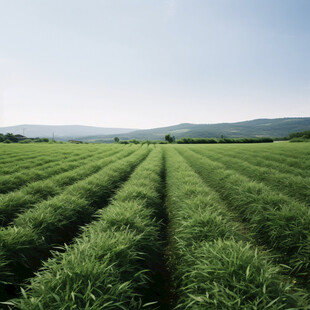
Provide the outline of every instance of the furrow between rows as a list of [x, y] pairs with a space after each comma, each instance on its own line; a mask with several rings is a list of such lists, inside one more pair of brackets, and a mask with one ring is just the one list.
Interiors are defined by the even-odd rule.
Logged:
[[27, 170], [27, 174], [23, 171], [10, 175], [0, 176], [0, 194], [4, 194], [16, 190], [29, 183], [45, 179], [63, 172], [71, 170], [79, 166], [79, 159], [86, 159], [90, 157], [90, 155], [86, 153], [79, 153], [72, 156], [65, 158], [60, 157], [57, 162], [47, 164], [40, 167], [35, 168]]
[[154, 279], [158, 279], [158, 257], [161, 251], [160, 230], [160, 223], [157, 218], [158, 211], [162, 206], [162, 178], [163, 162], [161, 149], [155, 148], [148, 157], [135, 171], [129, 179], [118, 192], [108, 207], [99, 211], [97, 215], [97, 220], [84, 228], [82, 233], [70, 247], [66, 247], [64, 253], [55, 253], [54, 258], [44, 264], [44, 269], [33, 278], [29, 287], [20, 299], [14, 301], [15, 307], [21, 309], [88, 309], [169, 309], [160, 303], [160, 292], [152, 290]]
[[240, 225], [234, 221], [228, 210], [223, 206], [215, 193], [205, 185], [199, 176], [188, 166], [183, 158], [170, 148], [167, 152], [167, 205], [169, 217], [170, 249], [171, 257], [172, 281], [177, 297], [176, 309], [237, 309], [279, 309], [298, 308], [306, 305], [306, 294], [294, 287], [281, 274], [281, 268], [274, 265], [268, 254], [255, 247], [242, 235]]
[[109, 152], [102, 154], [80, 161], [78, 168], [73, 169], [41, 181], [34, 182], [23, 188], [21, 190], [2, 195], [0, 195], [0, 223], [4, 226], [8, 225], [13, 219], [17, 213], [25, 211], [35, 207], [36, 204], [58, 195], [68, 187], [76, 182], [84, 179], [104, 168], [105, 166], [133, 153], [135, 149], [130, 149], [126, 149], [121, 151], [117, 149], [111, 150]]
[[[309, 170], [310, 166], [307, 160], [307, 156], [303, 156], [298, 152], [288, 158], [285, 153], [277, 153], [275, 148], [271, 149], [254, 147], [246, 145], [243, 147], [238, 149], [238, 151], [234, 154], [242, 154], [245, 152], [250, 156], [254, 157], [252, 158], [267, 159], [274, 163], [280, 163], [284, 165], [293, 170], [300, 171], [304, 171]], [[232, 145], [232, 150], [234, 147]]]
[[22, 154], [16, 154], [16, 151], [12, 154], [6, 154], [1, 158], [0, 167], [19, 161], [19, 162], [25, 160], [31, 160], [35, 159], [39, 156], [46, 155], [50, 155], [48, 154], [55, 155], [61, 153], [64, 155], [69, 155], [72, 150], [69, 150], [67, 146], [59, 147], [53, 147], [49, 146], [45, 147], [42, 151], [42, 147], [38, 146], [36, 150], [34, 149], [29, 153], [26, 151], [24, 146], [16, 145], [13, 146], [17, 146], [21, 147], [20, 151], [21, 149]]
[[220, 164], [213, 162], [202, 156], [185, 149], [176, 148], [178, 151], [204, 180], [209, 186], [219, 193], [222, 199], [226, 201], [228, 205], [239, 213], [242, 220], [246, 222], [251, 230], [261, 242], [278, 253], [280, 262], [286, 264], [291, 268], [290, 272], [304, 280], [309, 282], [310, 250], [310, 209], [306, 206], [284, 196], [273, 192], [269, 188], [262, 184], [252, 181], [247, 178], [225, 168]]
[[304, 168], [299, 168], [295, 166], [293, 167], [283, 163], [281, 157], [276, 157], [273, 161], [273, 155], [268, 152], [264, 151], [264, 149], [258, 150], [254, 150], [250, 148], [239, 148], [237, 152], [235, 148], [208, 148], [208, 152], [216, 153], [222, 155], [229, 156], [230, 158], [243, 160], [255, 166], [265, 168], [270, 168], [277, 171], [281, 173], [289, 174], [294, 176], [298, 176], [302, 177], [309, 178], [310, 176], [309, 170]]
[[221, 164], [227, 169], [234, 171], [241, 175], [248, 177], [249, 179], [263, 183], [274, 191], [278, 192], [293, 198], [301, 203], [306, 204], [310, 206], [310, 178], [303, 178], [299, 176], [294, 176], [276, 171], [276, 170], [268, 168], [258, 167], [250, 163], [244, 161], [240, 159], [232, 158], [228, 155], [221, 155], [217, 153], [210, 152], [200, 148], [190, 148], [190, 150], [203, 156], [211, 160]]
[[60, 160], [65, 159], [69, 156], [72, 157], [79, 155], [83, 157], [88, 157], [90, 158], [94, 156], [99, 153], [103, 154], [108, 151], [113, 149], [111, 146], [110, 148], [98, 149], [94, 152], [84, 151], [78, 150], [74, 150], [69, 154], [60, 154], [62, 153], [54, 154], [45, 154], [37, 158], [28, 160], [26, 157], [23, 162], [14, 162], [8, 165], [4, 168], [0, 169], [0, 175], [8, 175], [19, 172], [26, 169], [33, 169], [38, 167], [41, 169], [45, 169], [46, 165], [59, 162]]
[[[49, 256], [49, 252], [55, 245], [70, 242], [77, 232], [79, 227], [88, 223], [92, 220], [95, 212], [99, 208], [103, 208], [115, 191], [129, 176], [135, 167], [146, 157], [150, 150], [147, 146], [137, 148], [139, 149], [131, 155], [107, 166], [99, 172], [73, 185], [62, 194], [39, 204], [34, 208], [18, 216], [13, 222], [14, 226], [10, 226], [0, 230], [0, 255], [5, 261], [0, 262], [0, 266], [5, 265], [0, 276], [0, 282], [2, 283], [0, 296], [4, 296], [8, 294], [14, 293], [14, 285], [19, 285], [21, 281], [30, 276], [39, 267], [41, 260]], [[11, 282], [11, 286], [6, 284]]]

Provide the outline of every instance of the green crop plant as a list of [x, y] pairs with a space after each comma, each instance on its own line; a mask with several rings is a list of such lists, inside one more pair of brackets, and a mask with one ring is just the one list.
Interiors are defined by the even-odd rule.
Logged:
[[2, 227], [0, 231], [0, 301], [6, 301], [0, 308], [41, 309], [241, 309], [247, 310], [278, 309], [309, 309], [310, 227], [310, 212], [308, 200], [310, 144], [269, 143], [263, 144], [154, 145], [147, 143], [122, 145], [118, 144], [0, 144], [0, 192], [0, 214]]
[[307, 206], [280, 194], [275, 193], [264, 185], [253, 181], [232, 171], [226, 170], [221, 164], [213, 162], [188, 150], [176, 148], [189, 163], [203, 178], [207, 184], [218, 192], [223, 200], [225, 200], [229, 206], [239, 213], [242, 219], [261, 242], [267, 245], [279, 255], [279, 260], [291, 268], [291, 272], [306, 279], [309, 275], [310, 257], [310, 210]]
[[16, 190], [28, 183], [44, 179], [62, 172], [66, 169], [70, 170], [79, 166], [78, 161], [80, 157], [87, 157], [83, 154], [78, 154], [71, 156], [67, 157], [69, 158], [58, 157], [58, 162], [61, 163], [57, 165], [55, 162], [46, 164], [42, 166], [27, 170], [27, 175], [23, 172], [19, 172], [7, 175], [0, 176], [0, 194], [7, 193], [11, 191]]
[[78, 154], [82, 155], [81, 158], [92, 157], [99, 153], [103, 154], [112, 150], [118, 149], [114, 146], [110, 146], [105, 148], [101, 148], [97, 146], [96, 148], [86, 148], [82, 150], [78, 149], [72, 149], [71, 152], [62, 152], [61, 148], [56, 154], [55, 152], [43, 153], [40, 156], [33, 158], [28, 157], [30, 156], [24, 157], [22, 161], [10, 158], [11, 161], [7, 163], [4, 167], [1, 167], [1, 174], [6, 174], [4, 175], [10, 174], [27, 169], [33, 168], [37, 166], [43, 165], [45, 163], [57, 162], [60, 155], [64, 157], [62, 158], [67, 158]]
[[82, 233], [70, 247], [65, 247], [65, 253], [55, 253], [53, 259], [46, 262], [42, 270], [32, 280], [28, 288], [23, 294], [22, 298], [13, 302], [17, 309], [74, 309], [156, 309], [158, 301], [156, 295], [149, 295], [154, 269], [161, 246], [160, 239], [160, 224], [156, 219], [157, 209], [161, 207], [163, 162], [161, 149], [155, 149], [149, 156], [136, 170], [118, 192], [108, 207], [99, 211], [97, 215], [97, 220], [84, 228]]
[[[241, 157], [244, 153], [249, 155], [251, 158], [267, 159], [272, 162], [284, 164], [287, 167], [296, 170], [302, 170], [310, 168], [310, 164], [306, 157], [310, 154], [302, 154], [302, 150], [306, 151], [306, 147], [299, 149], [293, 153], [289, 155], [288, 149], [289, 151], [288, 144], [286, 144], [285, 152], [280, 152], [277, 146], [280, 144], [276, 144], [272, 149], [268, 148], [264, 145], [254, 146], [247, 146], [243, 147], [237, 146], [239, 147], [232, 146], [228, 148], [217, 146], [216, 151], [224, 153], [228, 153], [232, 152], [236, 155]], [[209, 147], [210, 152], [212, 150]], [[215, 151], [214, 147], [213, 151]]]
[[167, 152], [167, 205], [170, 223], [170, 252], [172, 256], [170, 262], [173, 273], [173, 282], [177, 297], [176, 309], [285, 309], [305, 306], [305, 294], [291, 285], [280, 275], [281, 269], [273, 264], [269, 255], [250, 243], [251, 239], [244, 235], [244, 228], [234, 220], [234, 215], [229, 212], [214, 192], [204, 185], [203, 181], [186, 163], [178, 153], [170, 149]]
[[297, 168], [296, 165], [293, 167], [289, 166], [282, 162], [282, 156], [274, 156], [274, 153], [270, 154], [270, 152], [266, 152], [263, 147], [260, 151], [249, 149], [251, 148], [245, 149], [241, 148], [237, 149], [235, 148], [225, 149], [217, 147], [216, 149], [212, 149], [204, 150], [208, 152], [207, 153], [224, 155], [230, 158], [242, 160], [252, 165], [264, 168], [270, 168], [276, 170], [277, 172], [289, 174], [297, 176], [305, 177], [309, 177], [309, 171], [304, 169]]
[[[16, 161], [12, 162], [12, 164], [8, 163], [5, 167], [1, 169], [1, 173], [2, 175], [6, 175], [14, 173], [21, 171], [25, 169], [32, 169], [38, 167], [42, 168], [42, 166], [44, 170], [44, 165], [45, 165], [53, 163], [57, 163], [59, 160], [66, 159], [68, 155], [61, 156], [63, 155], [59, 154], [56, 156], [51, 156], [51, 154], [45, 154], [41, 156], [33, 159], [24, 158], [22, 162], [17, 165], [16, 166]], [[70, 158], [73, 154], [74, 157], [77, 156], [77, 159], [83, 159], [86, 154], [80, 154], [82, 153], [77, 151], [76, 151], [71, 154], [70, 153]], [[89, 155], [88, 153], [87, 155], [91, 157], [93, 154]]]
[[27, 186], [18, 191], [15, 191], [4, 195], [0, 195], [0, 223], [4, 226], [10, 222], [18, 212], [22, 212], [23, 210], [27, 210], [34, 206], [35, 204], [59, 194], [68, 186], [97, 172], [107, 165], [120, 159], [124, 156], [127, 156], [135, 150], [124, 150], [120, 152], [116, 149], [112, 149], [111, 151], [103, 154], [99, 154], [84, 160], [79, 161], [79, 166], [74, 169], [64, 172], [51, 177], [46, 180], [39, 181], [31, 183]]
[[[0, 184], [4, 187], [0, 189], [1, 193], [4, 193], [15, 189], [14, 185], [19, 186], [23, 185], [25, 182], [29, 182], [40, 176], [40, 172], [45, 171], [45, 174], [48, 173], [47, 168], [51, 173], [54, 167], [65, 162], [69, 163], [77, 160], [89, 158], [93, 156], [97, 153], [101, 153], [103, 154], [110, 150], [117, 150], [116, 146], [111, 146], [106, 148], [84, 149], [76, 150], [67, 146], [66, 152], [59, 151], [54, 154], [53, 152], [42, 155], [42, 156], [46, 161], [45, 165], [36, 166], [36, 160], [31, 157], [24, 157], [22, 162], [10, 157], [9, 162], [2, 164], [3, 168], [0, 168], [1, 175], [0, 176]], [[31, 165], [27, 171], [28, 178], [23, 178], [24, 173], [23, 166], [25, 170], [27, 166]], [[5, 171], [9, 172], [11, 171], [14, 173], [10, 174], [11, 173], [6, 174]], [[17, 172], [13, 172], [14, 168]]]
[[[70, 153], [74, 150], [66, 148], [64, 148], [46, 147], [46, 148], [30, 146], [31, 148], [31, 152], [26, 152], [27, 145], [26, 147], [19, 145], [12, 145], [12, 147], [18, 146], [18, 147], [13, 154], [7, 154], [1, 162], [0, 164], [1, 166], [2, 167], [13, 162], [19, 162], [30, 159], [32, 160], [37, 158], [40, 156], [45, 155], [59, 155], [60, 153], [64, 155], [70, 155]], [[20, 153], [15, 152], [19, 149]]]
[[[151, 148], [138, 146], [133, 154], [118, 161], [109, 165], [97, 173], [71, 186], [60, 195], [36, 205], [34, 208], [21, 214], [13, 220], [13, 225], [0, 230], [0, 257], [5, 257], [12, 274], [10, 280], [6, 279], [7, 282], [18, 283], [24, 278], [28, 277], [29, 273], [38, 267], [41, 259], [48, 255], [48, 251], [56, 244], [61, 244], [65, 242], [69, 242], [76, 234], [79, 227], [91, 221], [96, 210], [106, 204], [113, 193], [125, 179], [129, 176], [132, 171], [147, 155]], [[0, 273], [0, 281], [4, 281], [5, 278]]]
[[300, 290], [292, 287], [294, 282], [284, 281], [281, 275], [281, 268], [275, 266], [265, 253], [256, 251], [249, 244], [239, 241], [218, 239], [213, 242], [201, 243], [194, 254], [186, 259], [182, 265], [182, 270], [177, 271], [180, 278], [182, 276], [182, 284], [185, 288], [179, 304], [175, 309], [217, 309], [238, 310], [259, 309], [263, 310], [268, 309], [272, 310], [285, 309], [307, 309], [306, 294]]
[[206, 156], [210, 160], [214, 160], [215, 162], [223, 164], [226, 169], [232, 170], [237, 172], [256, 181], [262, 182], [274, 190], [280, 193], [290, 196], [295, 199], [301, 202], [305, 203], [310, 204], [310, 179], [299, 176], [293, 176], [289, 174], [283, 173], [270, 168], [257, 167], [252, 165], [251, 163], [246, 162], [241, 159], [236, 159], [225, 155], [221, 155], [217, 153], [206, 152], [199, 148], [192, 148], [190, 149], [204, 156]]

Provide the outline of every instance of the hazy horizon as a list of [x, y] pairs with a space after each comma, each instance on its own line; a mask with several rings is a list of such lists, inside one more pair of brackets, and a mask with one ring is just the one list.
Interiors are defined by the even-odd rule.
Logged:
[[24, 0], [8, 1], [0, 0], [0, 127], [28, 124], [51, 125], [80, 125], [102, 127], [143, 129], [169, 126], [182, 123], [209, 124], [245, 121], [259, 118], [310, 117], [310, 64], [308, 57], [310, 50], [310, 1], [304, 0], [244, 1], [212, 0], [160, 0], [156, 1], [94, 0], [89, 1], [73, 0], [64, 1], [58, 0], [44, 2], [37, 0], [28, 1]]
[[[182, 124], [203, 125], [213, 125], [218, 124], [246, 122], [248, 121], [259, 120], [257, 119], [245, 119], [247, 120], [243, 120], [231, 122], [225, 122], [205, 123], [194, 123], [184, 122], [175, 124], [171, 124], [166, 126], [151, 127], [141, 128], [118, 127], [95, 126], [91, 125], [75, 124], [25, 124], [19, 124], [4, 126], [0, 126], [1, 127], [5, 127], [26, 126], [75, 126], [95, 127], [110, 128], [126, 129], [135, 130], [141, 130], [154, 129], [162, 127], [170, 127]], [[258, 119], [271, 119], [269, 120], [288, 118], [310, 118], [310, 116], [288, 116], [290, 117], [272, 118], [265, 118], [263, 117]]]

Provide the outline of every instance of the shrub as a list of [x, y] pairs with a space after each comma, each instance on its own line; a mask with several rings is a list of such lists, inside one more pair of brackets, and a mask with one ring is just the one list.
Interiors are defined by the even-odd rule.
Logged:
[[[291, 133], [289, 136], [289, 138], [290, 140], [294, 138], [297, 138], [310, 139], [310, 130], [306, 131], [300, 132]], [[296, 142], [300, 142], [298, 141], [293, 141]]]
[[19, 141], [19, 143], [25, 144], [30, 143], [33, 141], [30, 139], [26, 139], [24, 140]]

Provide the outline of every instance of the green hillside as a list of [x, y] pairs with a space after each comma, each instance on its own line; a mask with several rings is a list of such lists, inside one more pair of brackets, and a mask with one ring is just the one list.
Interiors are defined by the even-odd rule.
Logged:
[[[165, 134], [169, 133], [177, 139], [184, 137], [203, 138], [219, 138], [222, 136], [229, 138], [254, 137], [284, 137], [293, 132], [310, 130], [310, 117], [303, 118], [289, 118], [267, 119], [258, 119], [247, 121], [232, 123], [206, 124], [195, 124], [185, 123], [173, 126], [157, 128], [145, 130], [137, 130], [129, 133], [117, 135], [122, 140], [139, 139], [144, 140], [148, 139], [153, 140], [163, 140]], [[113, 141], [114, 135], [98, 135], [96, 136], [90, 136], [81, 138], [81, 140], [88, 141], [99, 141], [106, 142]]]

